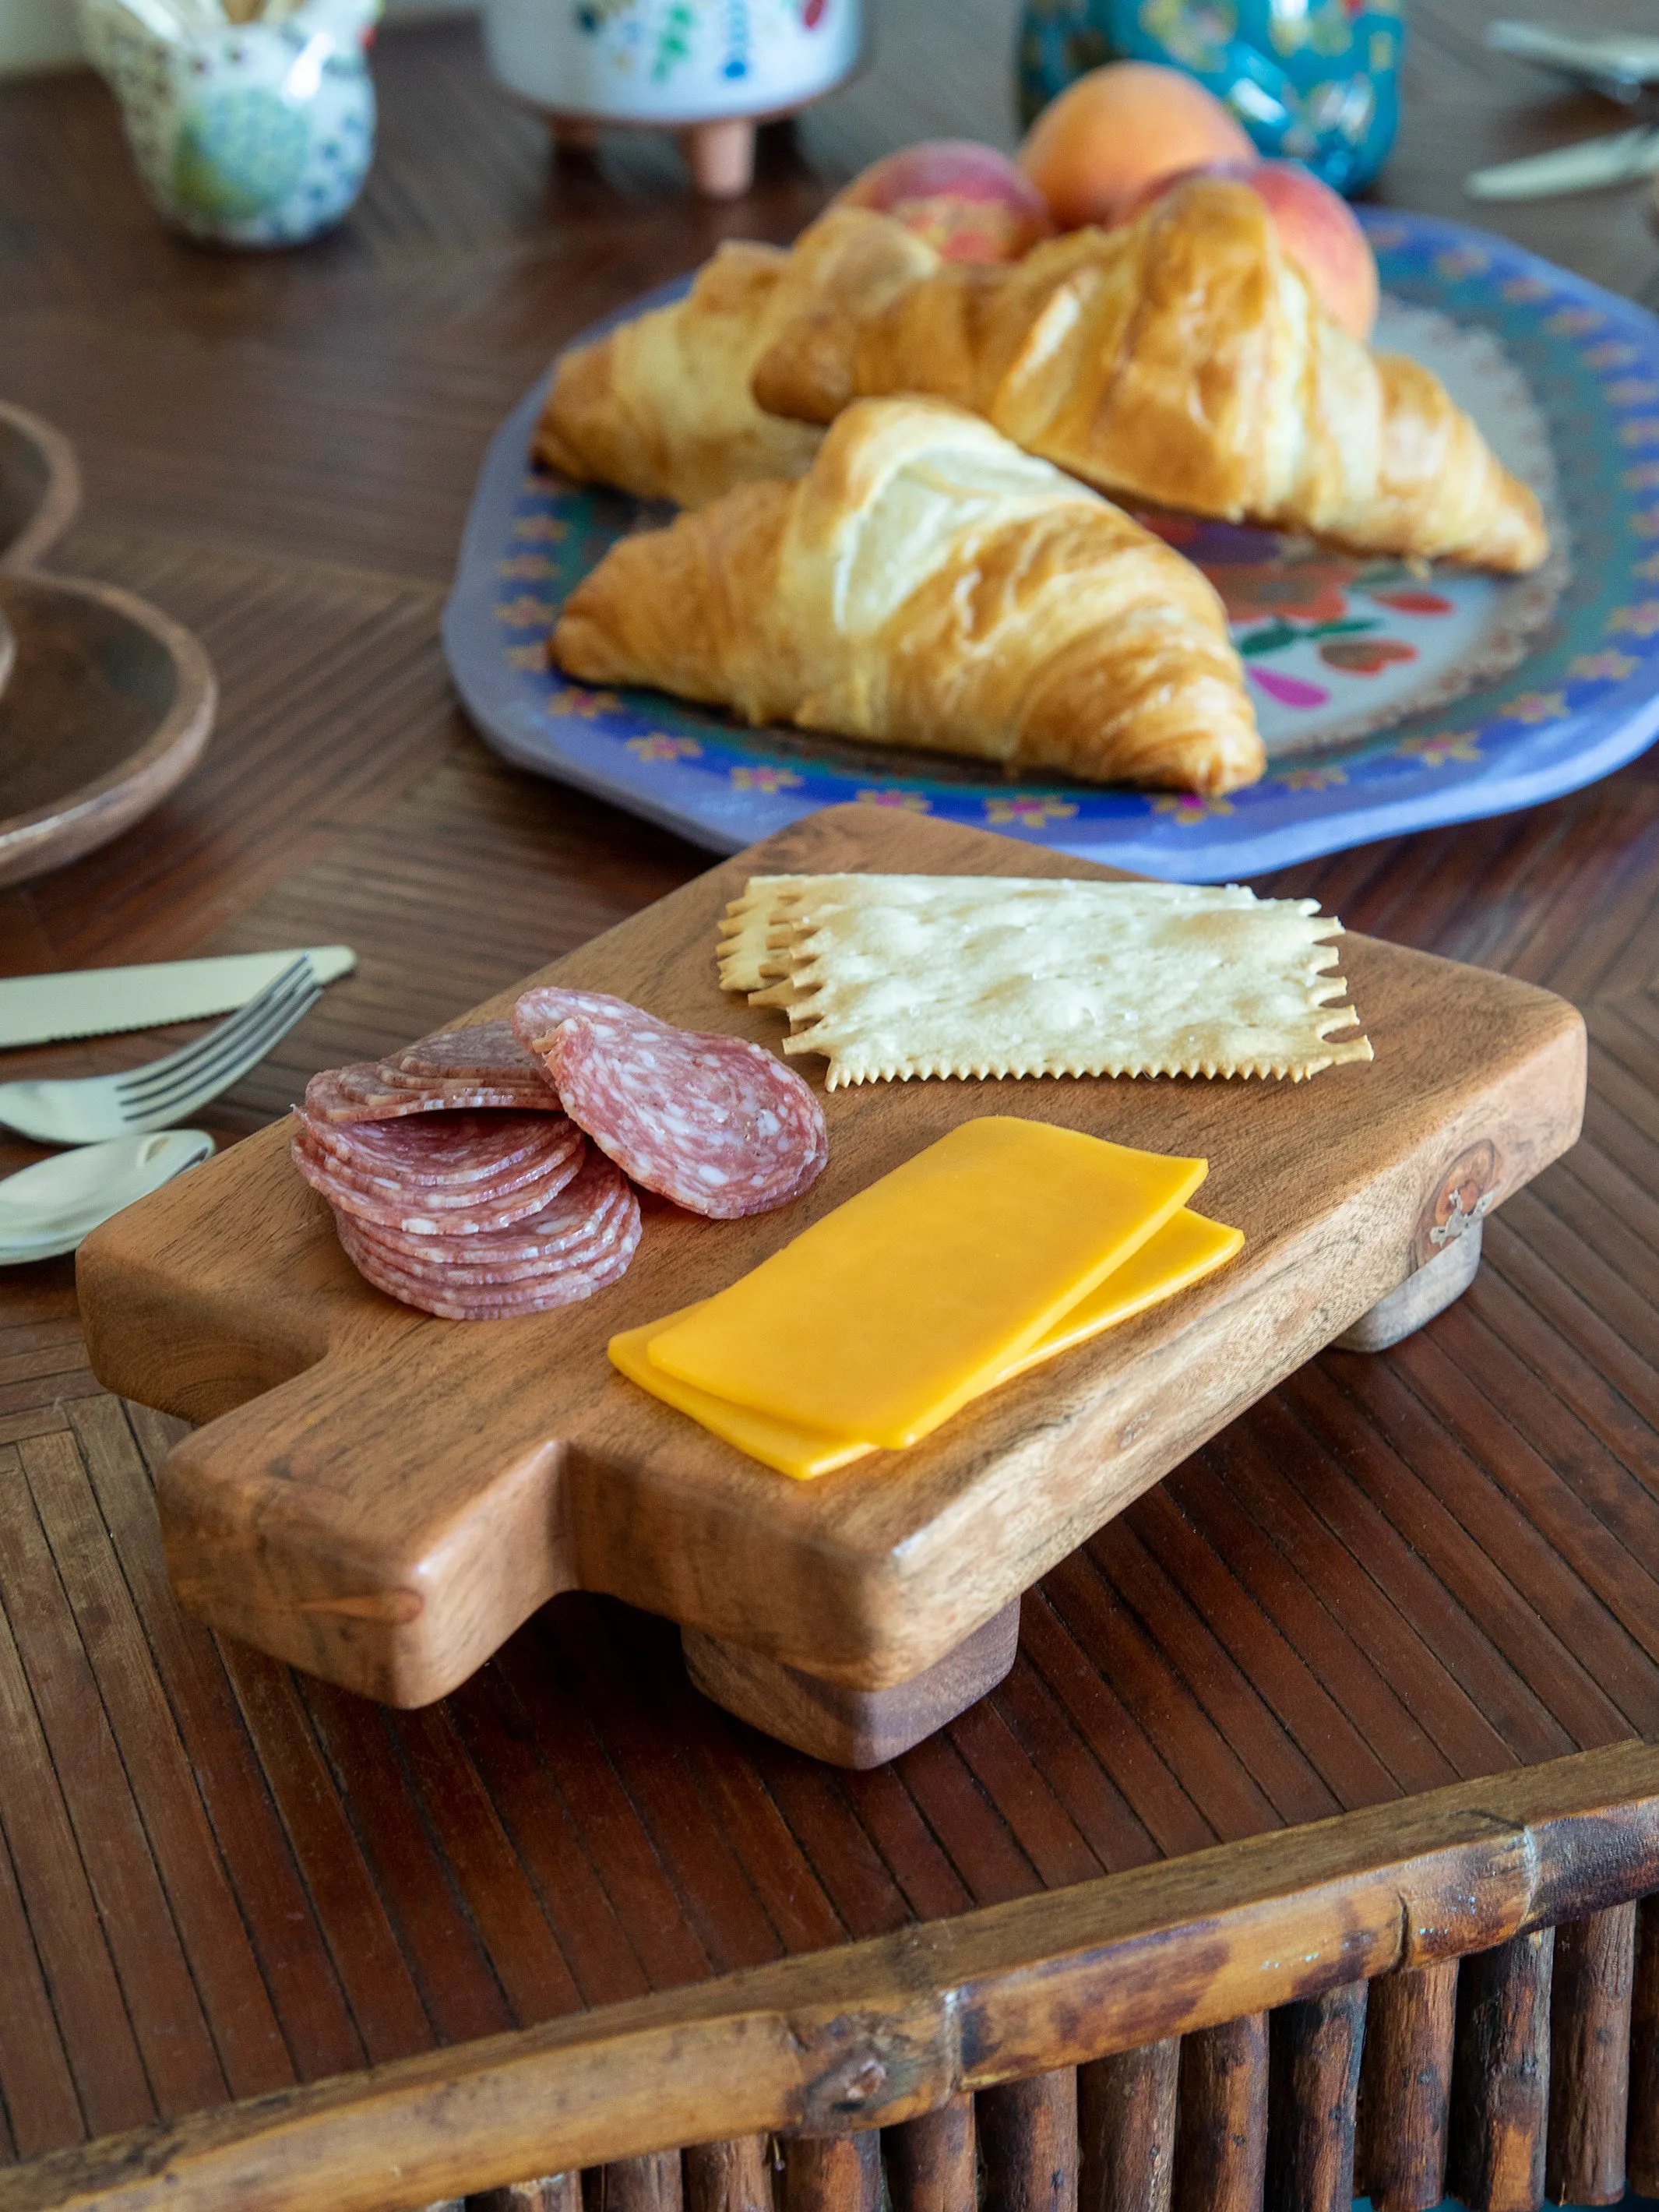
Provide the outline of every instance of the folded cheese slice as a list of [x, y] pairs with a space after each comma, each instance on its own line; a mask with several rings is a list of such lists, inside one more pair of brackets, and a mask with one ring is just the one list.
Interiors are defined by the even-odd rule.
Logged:
[[652, 1342], [648, 1358], [662, 1371], [719, 1397], [841, 1437], [896, 1449], [918, 1441], [994, 1382], [1182, 1206], [1207, 1171], [1207, 1162], [1136, 1151], [1045, 1122], [995, 1115], [968, 1121], [848, 1201]]
[[[1242, 1233], [1184, 1207], [1057, 1322], [1034, 1346], [997, 1377], [993, 1388], [1051, 1359], [1189, 1286], [1234, 1257], [1244, 1241]], [[651, 1343], [701, 1308], [696, 1305], [614, 1337], [607, 1346], [611, 1361], [624, 1376], [744, 1453], [778, 1472], [802, 1480], [830, 1473], [871, 1455], [878, 1448], [795, 1424], [716, 1396], [666, 1373], [650, 1358]]]

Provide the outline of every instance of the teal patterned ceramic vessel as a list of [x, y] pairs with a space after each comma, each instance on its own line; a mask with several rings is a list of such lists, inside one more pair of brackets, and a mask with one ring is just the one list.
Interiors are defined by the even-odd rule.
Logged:
[[78, 0], [89, 56], [116, 94], [140, 177], [152, 204], [172, 226], [198, 240], [254, 248], [299, 243], [338, 222], [357, 197], [374, 152], [374, 100], [362, 47], [381, 0], [270, 0], [260, 21], [241, 25], [206, 19], [201, 7], [175, 0]]
[[1027, 0], [1019, 47], [1021, 103], [1027, 119], [1085, 70], [1116, 58], [1132, 58], [1174, 65], [1199, 79], [1231, 107], [1263, 155], [1300, 159], [1338, 191], [1358, 191], [1375, 176], [1394, 138], [1397, 122], [1397, 82], [1404, 32], [1398, 0]]

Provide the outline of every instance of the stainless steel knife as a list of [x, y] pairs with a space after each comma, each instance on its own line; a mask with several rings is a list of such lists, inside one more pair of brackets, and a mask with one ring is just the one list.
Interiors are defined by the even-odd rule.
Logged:
[[[57, 1040], [137, 1030], [228, 1012], [243, 1005], [302, 954], [292, 950], [0, 979], [0, 1048], [42, 1044]], [[344, 945], [304, 949], [319, 984], [334, 981], [355, 969], [357, 956]]]

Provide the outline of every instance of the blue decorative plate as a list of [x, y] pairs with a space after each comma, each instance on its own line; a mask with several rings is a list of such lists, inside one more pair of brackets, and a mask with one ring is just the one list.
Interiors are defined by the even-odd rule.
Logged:
[[[1267, 533], [1163, 517], [1153, 524], [1208, 572], [1229, 604], [1271, 760], [1261, 782], [1224, 799], [1137, 793], [1048, 777], [1006, 781], [982, 765], [775, 729], [756, 731], [653, 692], [601, 692], [568, 684], [547, 666], [544, 641], [562, 599], [618, 537], [655, 517], [625, 495], [566, 484], [526, 465], [545, 383], [526, 397], [494, 439], [475, 496], [443, 630], [449, 664], [469, 711], [489, 742], [514, 761], [579, 785], [718, 850], [733, 850], [826, 805], [851, 801], [930, 813], [1166, 878], [1200, 881], [1242, 878], [1362, 842], [1533, 805], [1593, 781], [1634, 757], [1659, 733], [1659, 323], [1641, 309], [1496, 237], [1424, 216], [1364, 210], [1388, 295], [1377, 336], [1434, 366], [1510, 466], [1533, 481], [1549, 508], [1557, 550], [1540, 577], [1508, 580], [1341, 557]], [[623, 311], [634, 314], [678, 294], [676, 285]]]

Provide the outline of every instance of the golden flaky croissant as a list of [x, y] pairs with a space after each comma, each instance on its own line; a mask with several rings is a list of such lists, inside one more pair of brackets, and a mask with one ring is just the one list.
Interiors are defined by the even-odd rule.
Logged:
[[703, 268], [684, 299], [622, 325], [602, 339], [563, 356], [536, 434], [534, 457], [569, 476], [606, 483], [640, 495], [698, 507], [746, 480], [799, 477], [822, 442], [818, 428], [762, 411], [750, 394], [755, 363], [780, 331], [805, 312], [871, 307], [939, 264], [934, 251], [896, 222], [868, 223], [860, 211], [835, 210], [808, 228], [792, 252], [748, 241], [724, 244]]
[[753, 390], [764, 407], [805, 420], [828, 421], [854, 397], [924, 392], [973, 409], [1019, 445], [1118, 497], [1302, 532], [1359, 551], [1445, 559], [1514, 573], [1535, 568], [1548, 549], [1537, 499], [1499, 465], [1476, 428], [1431, 372], [1402, 357], [1373, 353], [1329, 319], [1297, 264], [1282, 251], [1265, 204], [1246, 185], [1212, 178], [1178, 186], [1121, 230], [1081, 230], [1040, 246], [1016, 264], [946, 264], [858, 311], [805, 312], [782, 330], [757, 362]]
[[1265, 757], [1220, 599], [1200, 573], [1107, 500], [1011, 444], [975, 416], [932, 400], [858, 402], [841, 413], [803, 481], [747, 484], [665, 530], [623, 538], [571, 595], [553, 637], [554, 657], [571, 676], [598, 684], [640, 684], [735, 708], [754, 723], [789, 720], [805, 728], [1111, 780], [1220, 793], [1259, 777]]

